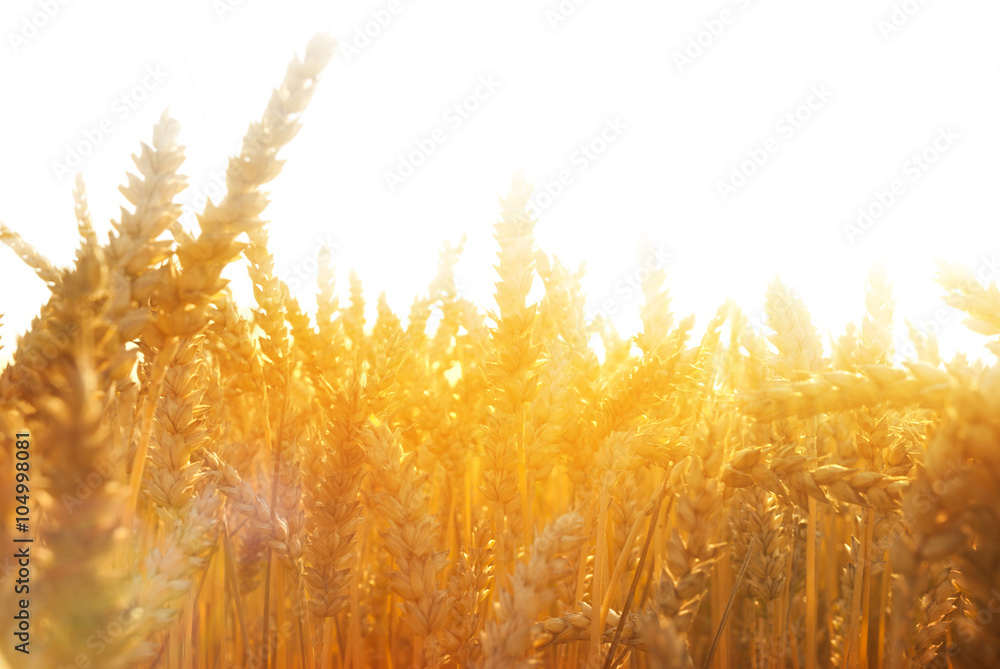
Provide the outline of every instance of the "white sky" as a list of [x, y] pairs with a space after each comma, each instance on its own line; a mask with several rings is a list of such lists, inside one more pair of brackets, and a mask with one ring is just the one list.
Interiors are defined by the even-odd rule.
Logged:
[[[96, 131], [102, 140], [82, 164], [95, 221], [103, 234], [124, 200], [117, 190], [141, 140], [149, 142], [153, 123], [166, 106], [181, 123], [191, 187], [180, 198], [198, 206], [252, 119], [258, 118], [290, 59], [315, 31], [329, 29], [342, 43], [305, 118], [305, 128], [285, 153], [286, 171], [272, 184], [271, 239], [280, 274], [302, 277], [296, 290], [310, 304], [320, 244], [333, 243], [342, 294], [350, 267], [361, 273], [371, 305], [382, 289], [401, 314], [432, 279], [441, 242], [469, 236], [459, 275], [465, 294], [489, 307], [497, 204], [518, 167], [535, 183], [556, 181], [561, 170], [571, 183], [544, 210], [536, 229], [538, 245], [571, 265], [587, 261], [585, 288], [595, 311], [607, 302], [623, 331], [635, 332], [639, 302], [623, 283], [642, 269], [636, 250], [643, 244], [670, 255], [666, 263], [676, 311], [697, 313], [700, 327], [728, 295], [759, 316], [767, 284], [777, 273], [805, 299], [822, 331], [837, 334], [862, 315], [865, 277], [873, 261], [882, 259], [896, 288], [899, 314], [928, 323], [941, 306], [933, 259], [940, 256], [1000, 275], [1000, 235], [997, 224], [1000, 50], [996, 37], [1000, 5], [985, 0], [944, 2], [742, 0], [693, 3], [574, 1], [383, 0], [349, 3], [208, 0], [165, 2], [7, 0], [0, 12], [0, 90], [5, 91], [0, 113], [0, 218], [58, 264], [69, 263], [77, 244], [69, 174], [57, 175], [53, 164]], [[0, 251], [0, 304], [4, 358], [45, 299], [46, 290], [4, 247]], [[851, 243], [844, 227], [896, 181], [898, 194], [883, 216]], [[941, 326], [943, 352], [977, 346], [980, 337], [967, 337], [952, 312]], [[724, 201], [719, 188], [749, 156], [766, 154], [766, 162]], [[434, 152], [393, 191], [385, 179], [421, 143]], [[365, 45], [357, 36], [375, 16], [387, 23]], [[478, 92], [477, 108], [462, 118], [449, 109]], [[685, 64], [677, 57], [700, 39], [704, 47]], [[935, 163], [924, 169], [909, 161], [926, 150]], [[587, 158], [578, 148], [592, 142], [598, 155]], [[798, 110], [804, 121], [782, 120]]]

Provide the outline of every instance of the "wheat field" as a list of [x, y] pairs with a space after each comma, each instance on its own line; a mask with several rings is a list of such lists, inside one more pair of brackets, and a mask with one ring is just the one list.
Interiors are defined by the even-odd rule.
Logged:
[[[273, 269], [263, 188], [280, 172], [279, 150], [292, 139], [334, 44], [318, 36], [292, 64], [226, 171], [227, 194], [200, 213], [196, 231], [182, 228], [175, 198], [185, 187], [178, 123], [164, 114], [120, 190], [129, 203], [106, 241], [94, 232], [82, 179], [74, 190], [80, 244], [72, 267], [57, 268], [4, 225], [0, 235], [52, 292], [28, 331], [12, 343], [13, 359], [0, 375], [4, 541], [17, 541], [15, 519], [28, 514], [31, 538], [28, 578], [11, 557], [4, 566], [1, 664], [29, 669], [155, 667], [166, 669], [388, 667], [1000, 667], [1000, 368], [960, 357], [943, 362], [933, 339], [911, 329], [916, 358], [895, 363], [893, 290], [882, 269], [871, 271], [861, 326], [850, 326], [826, 351], [803, 302], [776, 279], [766, 294], [767, 335], [758, 335], [737, 306], [725, 303], [702, 331], [672, 312], [664, 271], [653, 271], [643, 283], [642, 332], [623, 337], [605, 319], [587, 319], [579, 272], [535, 247], [529, 185], [516, 176], [496, 221], [495, 305], [477, 306], [458, 293], [453, 271], [463, 246], [444, 245], [436, 277], [403, 319], [380, 297], [375, 322], [368, 324], [362, 281], [353, 275], [342, 299], [326, 252], [321, 255], [316, 314], [306, 314]], [[947, 299], [1000, 355], [1000, 290], [949, 264], [938, 275]], [[221, 273], [229, 264], [245, 260], [253, 287], [252, 313], [239, 309]], [[535, 304], [528, 297], [539, 281], [545, 292]]]

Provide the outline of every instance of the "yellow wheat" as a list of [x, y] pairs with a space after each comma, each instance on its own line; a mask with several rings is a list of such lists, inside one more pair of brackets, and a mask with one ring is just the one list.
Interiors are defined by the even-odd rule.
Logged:
[[[444, 246], [435, 279], [402, 320], [380, 295], [369, 324], [361, 278], [352, 272], [345, 295], [337, 295], [329, 248], [320, 251], [316, 314], [307, 314], [277, 275], [264, 220], [265, 185], [281, 171], [279, 152], [293, 137], [334, 44], [318, 36], [291, 66], [226, 171], [227, 194], [201, 211], [195, 232], [179, 225], [183, 154], [176, 120], [162, 116], [121, 189], [127, 203], [104, 241], [94, 231], [82, 179], [73, 191], [79, 246], [71, 268], [57, 268], [5, 225], [0, 237], [49, 286], [50, 298], [12, 349], [12, 361], [0, 374], [3, 539], [11, 540], [16, 484], [31, 482], [34, 524], [31, 655], [12, 650], [17, 602], [11, 571], [0, 594], [0, 664], [22, 667], [330, 669], [334, 667], [1000, 667], [1000, 367], [958, 357], [943, 362], [934, 340], [911, 330], [916, 358], [895, 363], [892, 288], [880, 267], [872, 271], [860, 321], [825, 349], [803, 301], [777, 279], [763, 298], [769, 333], [759, 334], [736, 305], [726, 302], [696, 338], [694, 319], [672, 313], [665, 270], [653, 271], [642, 284], [641, 333], [622, 337], [605, 317], [588, 318], [579, 271], [535, 247], [530, 184], [516, 175], [494, 226], [498, 254], [495, 304], [485, 311], [461, 295], [454, 272], [466, 240]], [[1000, 290], [947, 263], [938, 277], [949, 301], [1000, 354]], [[255, 304], [237, 306], [221, 273], [241, 256], [247, 260]], [[33, 445], [31, 471], [18, 482], [13, 434], [28, 431]], [[536, 277], [544, 290], [537, 304], [528, 300]]]

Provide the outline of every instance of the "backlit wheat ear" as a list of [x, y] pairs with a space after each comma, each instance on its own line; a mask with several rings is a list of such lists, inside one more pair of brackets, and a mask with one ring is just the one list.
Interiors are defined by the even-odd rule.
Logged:
[[666, 280], [666, 273], [662, 268], [651, 270], [642, 284], [642, 289], [645, 299], [640, 311], [643, 325], [643, 332], [636, 336], [636, 343], [644, 354], [653, 355], [666, 340], [672, 324], [672, 318], [669, 293], [664, 287]]
[[485, 623], [489, 598], [493, 585], [493, 540], [489, 539], [488, 523], [481, 522], [474, 532], [471, 545], [460, 557], [449, 578], [449, 601], [452, 607], [451, 617], [443, 633], [442, 652], [453, 656], [460, 667], [470, 667], [482, 657], [479, 642], [479, 633]]
[[173, 200], [186, 186], [186, 179], [177, 173], [184, 160], [183, 148], [177, 142], [180, 124], [164, 112], [154, 129], [151, 145], [142, 144], [141, 149], [133, 158], [138, 174], [128, 173], [127, 183], [118, 189], [133, 208], [131, 212], [122, 206], [118, 222], [114, 220], [107, 251], [111, 274], [115, 317], [129, 324], [125, 335], [130, 337], [143, 333], [147, 344], [159, 350], [164, 342], [156, 329], [148, 329], [147, 324], [154, 315], [149, 308], [148, 301], [156, 291], [158, 284], [169, 274], [166, 267], [156, 268], [171, 256], [173, 242], [161, 235], [179, 218], [181, 207]]
[[[494, 353], [488, 363], [487, 370], [491, 388], [489, 421], [485, 449], [483, 493], [494, 507], [495, 531], [498, 536], [497, 565], [501, 584], [506, 584], [510, 552], [516, 537], [522, 537], [526, 549], [530, 549], [530, 501], [527, 495], [526, 469], [527, 465], [524, 436], [525, 406], [537, 393], [537, 365], [539, 345], [533, 341], [532, 332], [537, 314], [536, 305], [527, 305], [527, 298], [532, 285], [534, 266], [534, 220], [526, 207], [532, 191], [520, 174], [513, 179], [511, 194], [501, 203], [501, 218], [495, 227], [495, 238], [499, 245], [497, 270], [498, 278], [495, 296], [498, 312], [493, 316], [495, 325], [491, 332]], [[507, 519], [518, 522], [508, 527]]]
[[820, 371], [826, 367], [821, 341], [812, 324], [811, 319], [801, 299], [796, 296], [776, 278], [768, 288], [766, 307], [768, 326], [776, 332], [768, 338], [777, 349], [780, 356], [772, 362], [773, 369], [780, 377], [788, 379], [799, 379], [804, 374]]
[[219, 204], [209, 202], [198, 218], [200, 232], [197, 237], [184, 237], [175, 252], [180, 266], [176, 279], [161, 287], [156, 299], [162, 308], [156, 327], [166, 335], [182, 336], [197, 332], [204, 324], [204, 313], [209, 301], [225, 287], [226, 281], [219, 278], [223, 269], [239, 255], [244, 246], [235, 239], [240, 233], [257, 230], [262, 224], [260, 219], [268, 200], [260, 188], [280, 173], [281, 163], [277, 158], [277, 152], [292, 139], [300, 127], [298, 119], [313, 95], [317, 78], [331, 58], [335, 44], [328, 38], [318, 35], [309, 42], [304, 60], [295, 59], [289, 67], [282, 85], [273, 92], [261, 121], [251, 124], [244, 139], [240, 155], [230, 159], [226, 177], [227, 194]]
[[57, 284], [60, 279], [58, 272], [48, 259], [41, 254], [18, 234], [0, 222], [0, 240], [19, 256], [24, 263], [34, 271], [42, 281], [51, 286]]
[[403, 457], [398, 433], [393, 433], [384, 425], [376, 425], [364, 434], [366, 455], [372, 471], [372, 490], [367, 499], [368, 506], [381, 516], [385, 529], [379, 532], [387, 550], [396, 561], [397, 569], [390, 577], [391, 588], [402, 600], [400, 620], [414, 640], [413, 664], [436, 664], [440, 658], [436, 657], [440, 634], [448, 622], [453, 602], [449, 601], [448, 592], [441, 587], [440, 577], [447, 563], [446, 552], [441, 550], [441, 526], [429, 512], [428, 500], [425, 495], [426, 479], [414, 466], [414, 457]]
[[862, 323], [857, 356], [857, 364], [861, 365], [884, 364], [891, 361], [893, 351], [892, 330], [894, 311], [894, 303], [891, 286], [887, 280], [884, 268], [876, 264], [869, 274], [867, 295], [865, 301], [865, 315]]
[[508, 589], [504, 590], [495, 606], [496, 619], [488, 622], [482, 634], [484, 667], [527, 667], [531, 664], [523, 659], [532, 647], [531, 628], [537, 617], [551, 605], [556, 597], [551, 585], [566, 575], [567, 562], [562, 557], [582, 541], [583, 520], [578, 514], [572, 513], [556, 519], [534, 540], [529, 561], [518, 564]]
[[359, 498], [362, 480], [366, 472], [364, 442], [370, 410], [355, 370], [337, 390], [326, 386], [321, 396], [326, 420], [319, 432], [319, 448], [305, 464], [304, 475], [306, 495], [305, 502], [308, 508], [305, 583], [311, 614], [322, 621], [321, 656], [329, 658], [333, 650], [335, 617], [349, 605], [355, 623], [350, 626], [347, 645], [355, 653], [361, 653], [361, 631], [358, 619], [360, 611], [356, 551], [358, 530], [362, 522], [362, 506]]
[[[15, 363], [22, 369], [6, 368], [3, 383], [17, 382], [19, 399], [17, 430], [29, 429], [34, 444], [29, 473], [47, 472], [45, 476], [30, 477], [38, 498], [47, 487], [52, 501], [43, 527], [36, 514], [28, 530], [35, 536], [44, 531], [46, 551], [34, 545], [31, 564], [37, 590], [31, 594], [34, 605], [51, 612], [46, 625], [49, 633], [22, 665], [31, 668], [71, 664], [93, 629], [109, 624], [125, 610], [129, 593], [127, 578], [117, 566], [124, 556], [123, 536], [118, 527], [126, 498], [121, 484], [104, 476], [82, 496], [64, 495], [75, 488], [80, 472], [106, 468], [113, 456], [111, 436], [106, 423], [112, 391], [118, 381], [131, 373], [135, 352], [126, 352], [120, 333], [108, 317], [108, 274], [99, 251], [82, 259], [76, 270], [63, 273], [42, 313], [45, 321], [20, 339]], [[128, 651], [126, 638], [108, 646], [107, 661], [110, 667]], [[18, 607], [13, 586], [4, 593], [4, 606]], [[78, 338], [53, 336], [71, 325], [79, 330]], [[34, 353], [43, 354], [44, 365], [28, 366]], [[14, 516], [13, 495], [4, 502], [4, 512]], [[3, 627], [12, 639], [14, 616]], [[65, 592], [75, 592], [75, 598], [66, 599]]]
[[928, 333], [921, 330], [908, 321], [906, 323], [910, 339], [913, 343], [916, 354], [918, 360], [936, 367], [941, 365], [943, 361], [940, 355], [937, 338], [934, 333]]
[[97, 235], [94, 229], [87, 198], [85, 185], [81, 174], [77, 174], [73, 191], [74, 203], [74, 209], [78, 225], [78, 230], [81, 240], [81, 246], [78, 252], [78, 256], [91, 254], [98, 245]]
[[[1000, 291], [996, 282], [984, 287], [972, 271], [958, 264], [940, 263], [941, 267], [938, 277], [938, 283], [948, 291], [944, 299], [947, 304], [964, 312], [969, 316], [964, 322], [972, 331], [989, 336], [1000, 336]], [[1000, 343], [993, 341], [986, 346], [996, 355], [1000, 355]]]

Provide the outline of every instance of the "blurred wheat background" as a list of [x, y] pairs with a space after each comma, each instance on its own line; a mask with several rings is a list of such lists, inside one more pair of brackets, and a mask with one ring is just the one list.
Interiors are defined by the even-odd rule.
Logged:
[[[591, 667], [992, 667], [1000, 661], [1000, 449], [1000, 368], [960, 355], [943, 361], [934, 338], [910, 329], [915, 354], [897, 364], [894, 352], [894, 289], [882, 267], [869, 272], [862, 320], [825, 348], [803, 300], [778, 279], [765, 293], [767, 337], [757, 333], [740, 307], [726, 301], [702, 329], [672, 309], [666, 271], [652, 268], [641, 279], [640, 331], [631, 336], [586, 313], [581, 274], [535, 244], [531, 186], [516, 174], [495, 218], [494, 296], [488, 309], [471, 302], [456, 288], [455, 269], [463, 244], [444, 244], [435, 277], [402, 317], [380, 296], [371, 323], [361, 277], [336, 285], [327, 247], [320, 254], [315, 314], [308, 314], [275, 273], [263, 187], [281, 172], [280, 150], [293, 138], [335, 44], [318, 36], [292, 64], [225, 171], [226, 191], [185, 228], [176, 198], [186, 186], [178, 122], [164, 113], [139, 151], [121, 193], [128, 202], [106, 240], [95, 232], [83, 179], [75, 181], [77, 251], [67, 269], [57, 267], [6, 225], [0, 235], [46, 286], [50, 297], [24, 335], [4, 342], [13, 358], [0, 377], [0, 426], [4, 435], [4, 490], [13, 490], [13, 432], [29, 429], [33, 440], [31, 477], [37, 530], [32, 577], [33, 646], [29, 657], [0, 649], [8, 665], [19, 667]], [[1000, 291], [960, 265], [943, 264], [937, 277], [943, 297], [1000, 353]], [[246, 261], [253, 294], [252, 311], [240, 310], [222, 272], [239, 259]], [[13, 493], [1, 498], [5, 540], [10, 539]], [[8, 569], [0, 601], [5, 612], [16, 606]], [[3, 639], [11, 639], [12, 619], [4, 616]]]

